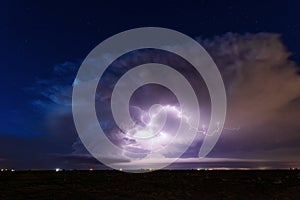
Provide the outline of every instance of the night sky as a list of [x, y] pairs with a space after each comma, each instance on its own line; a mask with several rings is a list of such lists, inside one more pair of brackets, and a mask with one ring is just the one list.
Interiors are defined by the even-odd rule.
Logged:
[[[27, 1], [2, 1], [0, 8], [0, 33], [1, 55], [0, 64], [2, 71], [1, 86], [0, 168], [29, 169], [53, 169], [58, 168], [75, 169], [104, 168], [101, 164], [89, 154], [81, 143], [74, 127], [71, 110], [72, 85], [81, 62], [94, 47], [110, 36], [129, 29], [141, 27], [162, 27], [176, 30], [196, 39], [210, 54], [218, 66], [223, 77], [228, 97], [228, 112], [224, 130], [217, 144], [208, 157], [200, 162], [196, 157], [195, 150], [199, 145], [195, 143], [177, 163], [170, 167], [175, 168], [216, 167], [238, 167], [287, 168], [300, 166], [300, 79], [299, 75], [300, 45], [299, 3], [295, 1], [176, 1], [144, 1], [137, 2], [117, 1], [88, 1], [45, 1], [41, 2]], [[153, 59], [146, 53], [135, 57], [144, 60]], [[166, 63], [173, 63], [167, 59]], [[101, 103], [97, 109], [101, 110]]]

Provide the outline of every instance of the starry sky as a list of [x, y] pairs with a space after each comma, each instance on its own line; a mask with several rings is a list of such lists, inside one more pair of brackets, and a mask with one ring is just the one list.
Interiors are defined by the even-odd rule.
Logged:
[[[217, 144], [206, 160], [200, 163], [195, 156], [195, 150], [200, 145], [196, 142], [172, 168], [215, 167], [265, 167], [276, 168], [300, 166], [300, 124], [300, 79], [299, 75], [300, 51], [300, 41], [299, 8], [300, 4], [296, 1], [273, 2], [263, 1], [178, 1], [171, 0], [134, 2], [136, 1], [102, 1], [45, 1], [41, 2], [27, 1], [2, 1], [0, 8], [0, 34], [1, 54], [0, 65], [2, 70], [1, 89], [0, 168], [31, 169], [53, 169], [57, 167], [71, 169], [104, 168], [101, 164], [88, 153], [78, 138], [72, 119], [71, 104], [72, 85], [81, 62], [94, 47], [110, 36], [129, 29], [148, 26], [170, 28], [181, 32], [197, 40], [210, 54], [218, 66], [223, 77], [228, 97], [228, 114], [223, 132]], [[138, 53], [133, 57], [147, 61], [154, 59], [146, 53]], [[158, 61], [173, 64], [172, 59]], [[183, 66], [182, 71], [189, 73]], [[101, 110], [101, 104], [97, 108]]]

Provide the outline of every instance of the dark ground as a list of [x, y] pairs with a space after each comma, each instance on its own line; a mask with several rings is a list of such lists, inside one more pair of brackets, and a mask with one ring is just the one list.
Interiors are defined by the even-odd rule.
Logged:
[[116, 171], [63, 171], [59, 172], [51, 171], [30, 171], [0, 172], [0, 199], [102, 199], [187, 199], [289, 199], [300, 199], [300, 170], [283, 170], [261, 171], [175, 171], [157, 171], [149, 173], [135, 174]]

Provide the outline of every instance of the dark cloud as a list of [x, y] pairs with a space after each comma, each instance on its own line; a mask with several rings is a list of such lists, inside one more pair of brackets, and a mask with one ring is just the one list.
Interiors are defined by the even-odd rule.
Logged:
[[[280, 35], [271, 33], [246, 34], [244, 35], [230, 33], [211, 39], [198, 39], [212, 57], [218, 66], [224, 80], [228, 97], [228, 111], [226, 123], [226, 127], [240, 127], [239, 131], [224, 130], [219, 141], [210, 155], [216, 157], [234, 157], [254, 159], [287, 160], [300, 160], [299, 156], [300, 128], [299, 122], [300, 116], [300, 78], [297, 74], [298, 67], [295, 62], [289, 59], [290, 53], [280, 39]], [[72, 141], [73, 145], [69, 146], [71, 152], [57, 157], [73, 164], [80, 163], [97, 164], [89, 157], [85, 148], [76, 137], [76, 131], [72, 120], [71, 105], [72, 84], [81, 84], [78, 80], [74, 82], [79, 63], [66, 62], [55, 66], [53, 80], [38, 80], [35, 87], [40, 97], [33, 101], [34, 105], [47, 112], [46, 117], [45, 127], [63, 141]], [[138, 52], [132, 52], [128, 60], [115, 62], [113, 67], [104, 78], [103, 82], [106, 87], [95, 97], [100, 103], [98, 109], [109, 108], [110, 93], [113, 87], [113, 82], [124, 73], [126, 68], [134, 63], [152, 60], [172, 66], [181, 62], [171, 56], [157, 56], [150, 58]], [[198, 88], [202, 96], [208, 96], [204, 85], [186, 64], [180, 64], [178, 68], [184, 72]], [[186, 157], [194, 155], [201, 143], [197, 143], [190, 148]], [[105, 124], [106, 130], [113, 130], [110, 118], [101, 121], [101, 125]], [[207, 113], [210, 108], [205, 108]]]
[[96, 159], [89, 154], [51, 154], [47, 156], [56, 161], [60, 163], [60, 165], [57, 165], [61, 168], [70, 169], [107, 169], [107, 167], [103, 165]]
[[14, 135], [0, 134], [0, 139], [1, 143], [0, 148], [0, 156], [2, 160], [0, 162], [0, 167], [6, 168], [25, 169], [32, 169], [30, 168], [39, 169], [53, 169], [59, 166], [63, 166], [61, 161], [53, 159], [48, 155], [56, 153], [65, 153], [70, 152], [70, 145], [72, 145], [72, 141], [66, 143], [59, 139], [60, 138], [45, 135], [39, 136], [26, 137], [18, 136]]
[[[79, 154], [74, 153], [70, 154], [56, 154], [50, 155], [70, 165], [71, 166], [72, 166], [76, 165], [81, 167], [90, 166], [95, 166], [102, 165], [98, 160], [89, 154]], [[107, 163], [125, 162], [129, 162], [129, 160], [124, 159], [120, 159], [106, 158]]]

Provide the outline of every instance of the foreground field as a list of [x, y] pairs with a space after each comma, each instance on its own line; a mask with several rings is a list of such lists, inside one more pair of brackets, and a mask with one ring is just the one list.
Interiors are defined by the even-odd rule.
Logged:
[[205, 199], [300, 199], [300, 171], [296, 170], [268, 171], [194, 171], [158, 171], [149, 173], [137, 174], [124, 173], [117, 171], [63, 171], [59, 172], [51, 171], [30, 171], [0, 172], [0, 199], [102, 199]]

